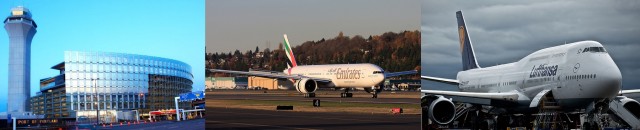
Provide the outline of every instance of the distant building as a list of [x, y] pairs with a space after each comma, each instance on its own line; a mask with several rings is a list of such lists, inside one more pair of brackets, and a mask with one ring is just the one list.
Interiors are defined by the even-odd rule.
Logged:
[[291, 81], [285, 80], [280, 80], [273, 78], [267, 78], [261, 77], [252, 76], [248, 77], [248, 87], [250, 88], [254, 87], [259, 87], [268, 89], [272, 90], [279, 89], [288, 89], [292, 88], [293, 84]]
[[247, 77], [210, 77], [206, 79], [211, 83], [212, 87], [209, 88], [211, 89], [246, 89], [247, 87]]
[[205, 77], [205, 89], [215, 89], [214, 86], [215, 78], [211, 77], [207, 77], [206, 79]]
[[263, 58], [264, 57], [264, 53], [262, 52], [258, 52], [256, 53], [255, 54], [255, 58]]
[[[188, 64], [175, 60], [150, 56], [117, 53], [83, 52], [68, 51], [64, 53], [64, 62], [57, 64], [51, 68], [61, 71], [59, 75], [40, 80], [40, 92], [35, 96], [31, 98], [32, 110], [35, 114], [41, 114], [48, 118], [71, 118], [82, 117], [95, 118], [97, 111], [99, 110], [101, 122], [113, 122], [123, 118], [123, 113], [130, 115], [133, 114], [132, 110], [137, 110], [144, 117], [150, 111], [165, 109], [175, 109], [174, 98], [181, 93], [191, 92], [193, 76], [191, 72], [191, 68]], [[188, 101], [178, 104], [183, 109], [191, 109]]]
[[386, 79], [384, 83], [384, 86], [388, 88], [392, 88], [393, 86], [398, 87], [395, 89], [404, 90], [418, 90], [421, 86], [421, 80], [402, 79], [400, 80], [392, 80]]

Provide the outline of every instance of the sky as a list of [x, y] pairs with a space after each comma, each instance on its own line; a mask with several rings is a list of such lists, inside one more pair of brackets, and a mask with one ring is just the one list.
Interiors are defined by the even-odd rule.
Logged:
[[[204, 25], [204, 0], [192, 0], [186, 1], [172, 0], [134, 1], [126, 0], [90, 1], [68, 0], [44, 1], [10, 1], [2, 0], [0, 4], [0, 17], [4, 18], [10, 14], [10, 9], [20, 5], [27, 7], [31, 11], [34, 21], [38, 24], [37, 32], [33, 38], [31, 50], [31, 93], [32, 97], [39, 89], [39, 79], [50, 77], [60, 73], [50, 68], [64, 60], [64, 51], [87, 51], [112, 52], [153, 56], [178, 60], [191, 65], [194, 78], [193, 91], [204, 89]], [[7, 33], [3, 28], [0, 32], [0, 112], [5, 112], [7, 99], [8, 53], [9, 42]]]
[[279, 43], [283, 41], [283, 34], [287, 34], [291, 45], [296, 47], [306, 41], [334, 38], [342, 31], [345, 36], [351, 36], [360, 35], [364, 37], [371, 35], [379, 35], [390, 31], [395, 32], [419, 30], [420, 26], [420, 0], [239, 0], [217, 0], [206, 2], [206, 35], [207, 53], [222, 52], [226, 53], [238, 50], [242, 52], [253, 50], [258, 46], [262, 50], [268, 47], [270, 42], [270, 49], [277, 49]]
[[[562, 44], [586, 40], [594, 40], [602, 43], [618, 66], [622, 74], [623, 89], [640, 89], [640, 59], [637, 53], [640, 48], [640, 1], [541, 1], [498, 1], [494, 0], [472, 1], [442, 1], [422, 0], [422, 17], [421, 21], [422, 39], [422, 74], [432, 76], [455, 79], [457, 73], [462, 68], [455, 12], [462, 9], [479, 65], [485, 67], [514, 62], [537, 50]], [[423, 89], [457, 90], [457, 87], [430, 81], [423, 81]]]

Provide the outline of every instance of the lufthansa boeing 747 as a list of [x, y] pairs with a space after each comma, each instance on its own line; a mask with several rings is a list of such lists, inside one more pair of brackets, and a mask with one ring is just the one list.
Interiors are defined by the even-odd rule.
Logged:
[[[565, 44], [542, 49], [534, 52], [515, 62], [488, 67], [479, 67], [462, 13], [460, 10], [456, 14], [457, 18], [460, 43], [460, 50], [462, 58], [462, 71], [457, 72], [457, 79], [450, 79], [427, 76], [420, 76], [425, 80], [440, 82], [458, 86], [459, 91], [421, 90], [425, 95], [423, 99], [423, 114], [427, 115], [430, 120], [438, 124], [446, 125], [470, 111], [474, 111], [473, 117], [486, 123], [496, 122], [506, 124], [505, 126], [517, 126], [517, 122], [533, 122], [538, 125], [546, 122], [540, 118], [514, 115], [521, 114], [542, 116], [546, 114], [552, 115], [556, 114], [560, 118], [571, 121], [581, 114], [587, 114], [585, 123], [581, 124], [582, 128], [599, 128], [598, 115], [604, 113], [614, 115], [625, 124], [634, 129], [640, 129], [640, 104], [635, 100], [619, 95], [638, 91], [621, 90], [621, 83], [622, 77], [618, 67], [602, 44], [596, 41], [583, 41]], [[497, 116], [481, 116], [476, 113], [484, 113]], [[578, 124], [574, 122], [564, 122], [568, 124]], [[463, 121], [457, 124], [463, 124], [468, 123]], [[462, 104], [454, 106], [454, 102]]]

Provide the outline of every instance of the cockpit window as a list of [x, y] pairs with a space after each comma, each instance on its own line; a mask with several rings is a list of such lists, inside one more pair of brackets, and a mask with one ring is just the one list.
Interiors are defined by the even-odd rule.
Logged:
[[606, 50], [602, 47], [589, 47], [587, 48], [586, 48], [582, 51], [585, 52], [606, 52]]
[[385, 72], [382, 71], [374, 71], [373, 74], [381, 74]]

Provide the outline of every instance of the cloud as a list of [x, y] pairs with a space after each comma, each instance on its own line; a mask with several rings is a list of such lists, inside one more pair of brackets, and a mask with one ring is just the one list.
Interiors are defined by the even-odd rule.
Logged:
[[594, 40], [602, 43], [608, 51], [622, 72], [623, 76], [623, 85], [625, 89], [634, 88], [640, 88], [640, 80], [633, 80], [640, 78], [640, 59], [637, 53], [640, 48], [640, 36], [640, 12], [640, 2], [636, 1], [435, 1], [427, 0], [422, 2], [422, 57], [423, 73], [427, 75], [449, 78], [455, 78], [455, 74], [460, 71], [461, 65], [457, 33], [455, 12], [459, 10], [463, 11], [468, 30], [480, 65], [485, 67], [500, 64], [514, 62], [537, 50], [566, 43], [587, 40]]

